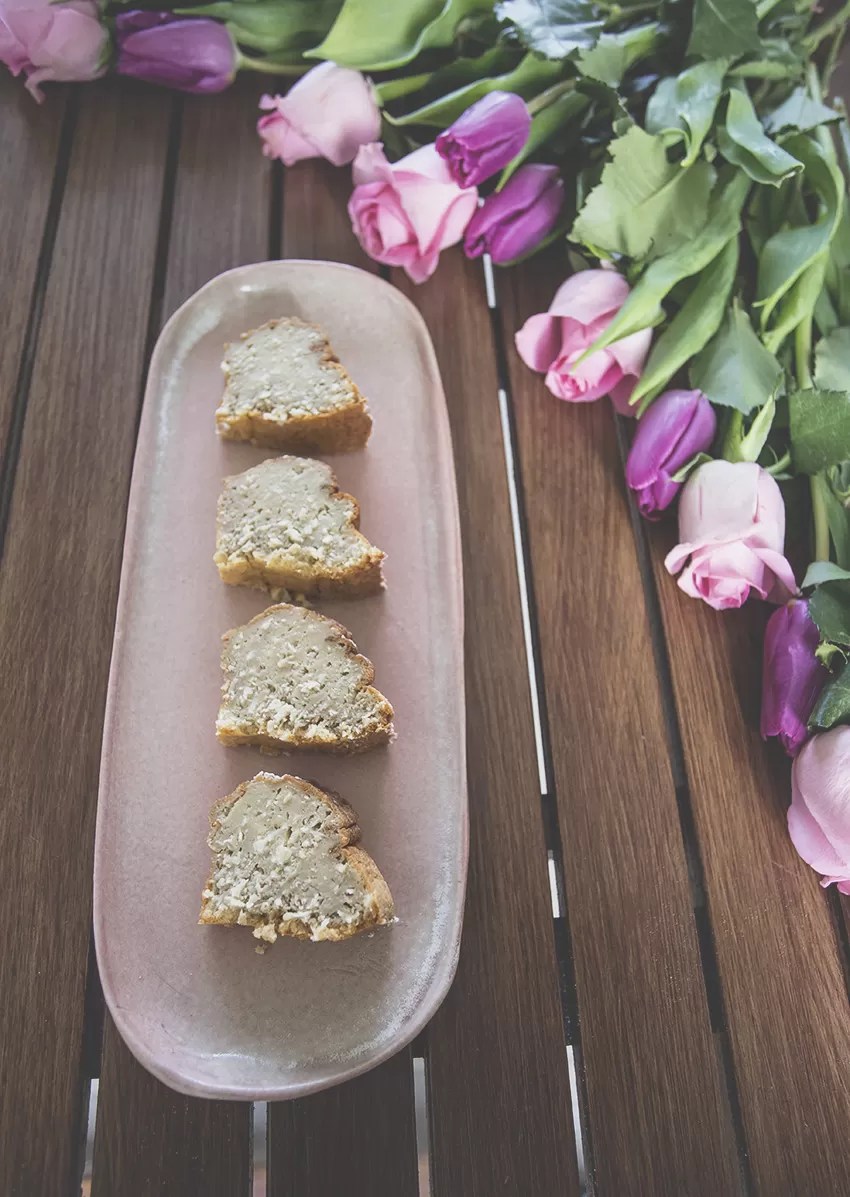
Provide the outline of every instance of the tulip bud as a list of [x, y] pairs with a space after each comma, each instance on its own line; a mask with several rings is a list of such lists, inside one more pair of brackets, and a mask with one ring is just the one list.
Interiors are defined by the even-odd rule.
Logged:
[[476, 186], [502, 169], [522, 150], [528, 138], [531, 120], [526, 104], [517, 94], [495, 90], [467, 109], [450, 127], [438, 135], [436, 142], [437, 151], [446, 161], [454, 181], [464, 187]]
[[464, 252], [469, 259], [489, 253], [495, 263], [504, 264], [522, 256], [536, 247], [555, 226], [564, 200], [564, 188], [556, 166], [533, 164], [520, 168], [501, 191], [491, 194], [473, 216], [466, 230], [464, 241]]
[[808, 613], [808, 603], [804, 600], [793, 600], [775, 611], [768, 621], [765, 632], [763, 664], [761, 734], [763, 738], [778, 736], [787, 754], [794, 757], [808, 736], [807, 724], [816, 700], [829, 676], [828, 672], [815, 655], [819, 640], [818, 630]]
[[625, 474], [627, 483], [636, 493], [639, 509], [644, 517], [652, 519], [672, 503], [683, 484], [673, 481], [673, 476], [693, 457], [709, 448], [716, 432], [716, 419], [712, 406], [702, 392], [695, 390], [672, 390], [660, 395], [640, 419], [627, 461]]
[[237, 53], [231, 35], [221, 23], [207, 18], [186, 18], [166, 12], [132, 10], [120, 13], [115, 17], [116, 38], [118, 50], [116, 69], [118, 73], [193, 93], [211, 93], [223, 90], [231, 84], [236, 71]]

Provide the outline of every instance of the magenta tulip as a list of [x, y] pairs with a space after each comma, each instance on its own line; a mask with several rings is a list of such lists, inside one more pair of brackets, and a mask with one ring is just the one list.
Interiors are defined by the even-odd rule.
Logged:
[[230, 34], [223, 24], [208, 18], [187, 18], [167, 12], [133, 10], [117, 13], [115, 24], [118, 53], [116, 68], [118, 73], [168, 87], [201, 94], [218, 92], [230, 86], [236, 71], [236, 49]]
[[712, 406], [699, 390], [671, 390], [659, 396], [639, 420], [625, 470], [627, 484], [635, 492], [639, 508], [644, 517], [651, 519], [670, 506], [684, 484], [673, 481], [673, 477], [689, 460], [710, 447], [716, 433], [716, 419]]
[[564, 201], [564, 189], [557, 167], [534, 163], [521, 168], [509, 181], [503, 189], [490, 195], [472, 217], [464, 236], [464, 252], [468, 258], [476, 258], [488, 252], [495, 263], [504, 264], [522, 256], [536, 247], [555, 226]]
[[815, 656], [819, 641], [818, 629], [809, 615], [807, 602], [801, 599], [792, 601], [776, 610], [769, 619], [765, 631], [763, 665], [761, 732], [763, 738], [778, 736], [788, 756], [795, 756], [809, 735], [807, 724], [816, 700], [829, 676], [828, 671]]
[[531, 119], [525, 102], [517, 94], [495, 90], [467, 109], [450, 127], [437, 136], [436, 150], [446, 161], [452, 177], [462, 187], [475, 186], [491, 177], [509, 163], [523, 149], [529, 134]]

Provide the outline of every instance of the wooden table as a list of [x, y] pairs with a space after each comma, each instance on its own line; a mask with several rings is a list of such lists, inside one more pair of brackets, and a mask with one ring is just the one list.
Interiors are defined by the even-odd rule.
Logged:
[[[682, 596], [661, 568], [674, 529], [640, 523], [621, 482], [622, 436], [606, 403], [577, 408], [555, 401], [513, 353], [512, 333], [528, 314], [546, 307], [563, 270], [553, 259], [497, 275], [494, 307], [480, 268], [452, 250], [424, 287], [390, 276], [424, 314], [436, 346], [450, 410], [464, 539], [471, 853], [465, 928], [458, 977], [443, 1007], [414, 1046], [364, 1078], [316, 1097], [269, 1107], [266, 1185], [270, 1197], [412, 1197], [418, 1194], [413, 1061], [425, 1058], [431, 1190], [438, 1197], [611, 1197], [845, 1197], [850, 1191], [850, 1014], [847, 909], [796, 857], [784, 831], [788, 767], [756, 734], [762, 608], [721, 616]], [[91, 872], [101, 730], [127, 498], [146, 362], [163, 321], [204, 281], [233, 265], [278, 256], [344, 260], [373, 270], [356, 246], [345, 212], [349, 173], [311, 162], [285, 172], [262, 159], [253, 129], [260, 84], [252, 79], [215, 98], [190, 98], [119, 83], [56, 90], [41, 109], [4, 72], [0, 87], [0, 270], [4, 335], [0, 339], [0, 612], [5, 796], [0, 844], [0, 1197], [62, 1197], [79, 1191], [90, 1082], [99, 1076], [92, 1188], [95, 1197], [247, 1197], [252, 1187], [252, 1106], [183, 1099], [137, 1066], [104, 1013], [91, 947]]]

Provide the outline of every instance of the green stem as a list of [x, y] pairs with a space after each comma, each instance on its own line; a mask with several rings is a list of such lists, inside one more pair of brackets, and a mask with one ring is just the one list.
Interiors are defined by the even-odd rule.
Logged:
[[795, 331], [795, 362], [797, 383], [800, 389], [809, 389], [812, 384], [812, 377], [810, 367], [812, 332], [812, 314], [810, 313], [797, 327]]
[[239, 52], [237, 62], [237, 70], [250, 70], [273, 75], [296, 77], [303, 75], [309, 68], [309, 63], [300, 64], [277, 62], [272, 58], [254, 58]]
[[822, 41], [834, 33], [839, 32], [850, 17], [850, 0], [847, 2], [836, 13], [803, 39], [803, 43], [808, 53], [812, 54]]
[[812, 475], [810, 479], [810, 486], [814, 533], [814, 561], [830, 561], [830, 538], [827, 511], [823, 492], [824, 480], [820, 475]]
[[756, 7], [757, 20], [760, 21], [772, 11], [772, 10], [781, 0], [760, 0]]
[[791, 456], [790, 451], [786, 451], [786, 453], [770, 466], [765, 467], [767, 473], [775, 476], [786, 471], [791, 466]]
[[549, 106], [561, 96], [573, 90], [575, 86], [575, 79], [568, 79], [553, 85], [528, 101], [526, 105], [529, 112], [532, 116]]

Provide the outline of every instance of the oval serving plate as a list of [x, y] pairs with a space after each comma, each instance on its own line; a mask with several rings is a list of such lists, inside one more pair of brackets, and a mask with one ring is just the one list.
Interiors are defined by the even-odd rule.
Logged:
[[[107, 704], [98, 807], [94, 901], [96, 947], [104, 993], [116, 1025], [136, 1057], [163, 1082], [189, 1095], [274, 1101], [301, 1096], [350, 1078], [380, 1063], [414, 1038], [438, 1007], [454, 976], [459, 946], [468, 848], [466, 792], [461, 561], [456, 490], [445, 400], [428, 332], [415, 308], [390, 285], [368, 273], [332, 263], [289, 261], [239, 267], [209, 282], [172, 317], [160, 337], [151, 363], [133, 475]], [[270, 758], [250, 749], [225, 749], [213, 737], [220, 690], [220, 635], [268, 606], [263, 592], [223, 586], [213, 565], [215, 508], [222, 478], [273, 454], [216, 437], [213, 414], [222, 391], [221, 347], [242, 332], [283, 314], [322, 324], [342, 361], [369, 401], [375, 425], [367, 449], [329, 458], [341, 487], [360, 500], [363, 532], [386, 552], [386, 592], [373, 598], [315, 605], [350, 629], [359, 648], [375, 664], [376, 684], [395, 706], [396, 740], [387, 748], [347, 759], [311, 754]], [[197, 926], [200, 897], [211, 861], [206, 841], [210, 805], [262, 769], [296, 773], [344, 795], [358, 811], [364, 847], [373, 855], [395, 895], [397, 924], [341, 943], [278, 942], [261, 956], [249, 929]]]

